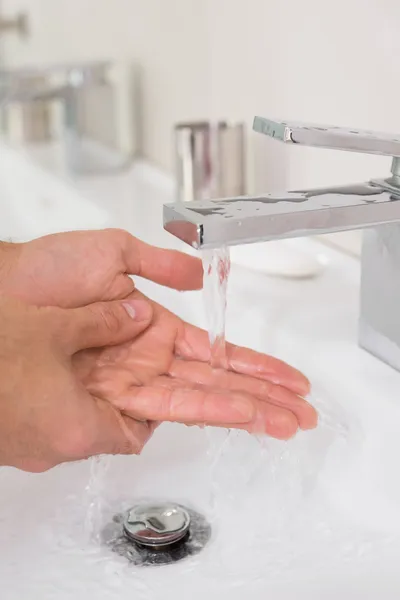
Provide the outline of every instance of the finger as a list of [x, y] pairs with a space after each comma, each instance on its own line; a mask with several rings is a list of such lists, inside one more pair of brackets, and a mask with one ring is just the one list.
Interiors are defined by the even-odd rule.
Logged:
[[[226, 368], [234, 372], [264, 380], [283, 386], [297, 394], [306, 395], [310, 392], [310, 384], [307, 378], [300, 372], [279, 359], [242, 347], [231, 344], [226, 344]], [[191, 360], [209, 362], [211, 358], [209, 338], [206, 332], [194, 326], [185, 323], [180, 330], [176, 340], [175, 350], [178, 356]]]
[[[83, 308], [66, 310], [67, 324], [69, 335], [69, 347], [73, 353], [83, 349], [120, 344], [130, 340], [142, 333], [150, 324], [153, 313], [151, 304], [142, 299], [131, 298], [123, 301], [105, 302], [89, 305]], [[65, 334], [65, 322], [64, 324], [64, 336]]]
[[144, 419], [154, 421], [174, 421], [184, 423], [200, 422], [205, 423], [219, 422], [234, 423], [246, 423], [252, 420], [254, 413], [254, 406], [251, 400], [242, 394], [228, 394], [218, 391], [206, 391], [197, 389], [183, 388], [179, 385], [170, 387], [156, 386], [149, 386], [132, 388], [129, 392], [113, 400], [114, 404], [122, 411], [138, 419]]
[[[298, 429], [299, 424], [297, 419], [293, 412], [257, 398], [248, 394], [243, 394], [244, 397], [253, 404], [253, 417], [249, 422], [243, 423], [228, 423], [225, 421], [220, 421], [216, 418], [211, 422], [205, 422], [202, 420], [192, 422], [184, 421], [185, 425], [210, 425], [216, 427], [232, 428], [245, 430], [252, 434], [265, 434], [278, 439], [285, 440], [289, 439], [294, 436]], [[202, 389], [206, 392], [211, 390], [220, 394], [220, 391], [196, 383], [192, 383], [182, 380], [165, 376], [158, 378], [157, 383], [160, 386], [172, 390], [187, 389], [192, 391]]]
[[136, 418], [145, 418], [150, 420], [178, 422], [185, 424], [199, 424], [244, 429], [252, 433], [264, 433], [280, 439], [288, 439], [296, 433], [298, 426], [297, 420], [292, 412], [265, 402], [260, 402], [248, 395], [235, 392], [229, 393], [213, 389], [200, 389], [193, 387], [184, 387], [186, 382], [169, 381], [165, 377], [160, 386], [134, 388], [129, 395], [117, 400], [116, 404], [124, 413]]
[[[265, 435], [280, 440], [286, 441], [294, 437], [298, 430], [298, 422], [292, 412], [267, 403], [260, 403], [257, 410], [256, 417], [251, 423], [241, 423], [233, 424], [220, 423], [216, 422], [211, 424], [205, 424], [208, 426], [241, 430], [246, 431], [252, 435]], [[202, 423], [193, 423], [192, 425], [202, 426]]]
[[174, 378], [199, 385], [246, 393], [291, 411], [296, 417], [301, 429], [305, 430], [315, 428], [318, 420], [317, 412], [308, 402], [287, 388], [267, 381], [221, 369], [213, 369], [206, 363], [195, 361], [174, 360], [169, 371], [169, 375]]
[[177, 251], [164, 249], [147, 244], [128, 234], [125, 239], [124, 250], [123, 254], [127, 272], [132, 275], [137, 275], [153, 281], [162, 285], [179, 290], [196, 290], [202, 288], [203, 270], [201, 261], [199, 259]]

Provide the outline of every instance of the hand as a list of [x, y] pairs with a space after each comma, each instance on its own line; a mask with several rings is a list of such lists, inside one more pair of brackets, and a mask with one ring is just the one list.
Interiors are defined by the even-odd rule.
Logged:
[[103, 453], [138, 453], [150, 437], [156, 425], [145, 421], [139, 422], [121, 413], [107, 401], [87, 391], [77, 377], [72, 364], [72, 355], [85, 348], [123, 343], [139, 334], [148, 326], [152, 316], [151, 306], [141, 300], [101, 303], [78, 309], [39, 308], [20, 304], [2, 297], [0, 303], [0, 464], [35, 472], [43, 471], [65, 461], [72, 461]]
[[[206, 332], [186, 323], [159, 305], [153, 303], [153, 319], [150, 325], [139, 337], [115, 347], [82, 351], [74, 356], [74, 365], [79, 378], [90, 393], [111, 403], [123, 414], [138, 420], [163, 421], [175, 421], [187, 424], [204, 424], [243, 429], [253, 433], [265, 433], [277, 438], [286, 439], [294, 435], [298, 428], [307, 429], [315, 427], [317, 423], [316, 411], [301, 397], [309, 393], [309, 383], [303, 375], [283, 362], [247, 349], [231, 345], [227, 346], [226, 370], [213, 370], [208, 363], [210, 359], [210, 347]], [[138, 291], [130, 298], [143, 298]]]
[[56, 234], [43, 237], [24, 244], [2, 244], [0, 268], [0, 288], [3, 293], [40, 306], [79, 307], [95, 302], [125, 298], [134, 288], [134, 284], [129, 275], [137, 275], [151, 280], [163, 285], [182, 290], [200, 289], [202, 285], [202, 268], [201, 261], [183, 253], [153, 247], [135, 238], [125, 231], [116, 229], [110, 229], [99, 231], [80, 231]]

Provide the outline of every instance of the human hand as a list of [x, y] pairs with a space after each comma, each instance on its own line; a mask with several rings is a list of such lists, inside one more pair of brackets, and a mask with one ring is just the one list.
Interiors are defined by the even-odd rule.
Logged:
[[[309, 392], [309, 383], [301, 373], [277, 359], [240, 347], [227, 345], [226, 369], [215, 370], [209, 365], [210, 347], [206, 332], [186, 323], [156, 303], [152, 303], [153, 309], [153, 319], [150, 325], [139, 337], [113, 348], [101, 348], [82, 351], [74, 356], [74, 365], [79, 378], [91, 395], [109, 401], [124, 414], [139, 420], [162, 421], [175, 421], [187, 424], [204, 424], [244, 429], [252, 433], [265, 433], [277, 438], [286, 439], [294, 435], [298, 428], [307, 429], [315, 427], [317, 423], [317, 415], [313, 407], [302, 398]], [[136, 290], [130, 298], [144, 298]]]
[[201, 289], [202, 285], [202, 268], [201, 261], [186, 254], [151, 246], [135, 238], [125, 231], [116, 229], [109, 229], [98, 231], [77, 231], [50, 235], [22, 244], [5, 244], [0, 259], [0, 288], [3, 293], [40, 306], [78, 307], [100, 301], [123, 299], [133, 291], [134, 284], [129, 275], [137, 275], [166, 286], [181, 290]]
[[138, 453], [151, 436], [157, 424], [135, 421], [98, 396], [89, 393], [78, 379], [72, 363], [73, 354], [86, 348], [123, 343], [141, 333], [152, 319], [152, 307], [142, 300], [136, 300], [101, 303], [77, 309], [37, 308], [0, 297], [0, 464], [35, 472], [44, 471], [62, 462], [78, 460], [97, 454]]
[[[268, 433], [276, 437], [290, 437], [299, 427], [306, 429], [316, 425], [316, 411], [300, 397], [308, 392], [308, 382], [303, 376], [280, 361], [243, 349], [228, 346], [228, 370], [213, 371], [207, 363], [210, 351], [207, 334], [186, 324], [160, 306], [154, 305], [157, 317], [145, 335], [135, 342], [116, 347], [83, 352], [74, 358], [75, 366], [89, 390], [98, 391], [102, 399], [109, 399], [117, 406], [124, 404], [127, 414], [138, 414], [138, 419], [173, 420], [188, 423], [208, 423]], [[9, 246], [7, 268], [2, 270], [2, 286], [6, 281], [6, 290], [32, 303], [71, 306], [126, 296], [135, 287], [126, 273], [131, 272], [180, 289], [193, 289], [201, 287], [202, 269], [199, 261], [186, 255], [152, 247], [119, 230], [107, 230], [95, 232], [74, 232], [44, 237], [19, 247], [18, 253], [13, 245]], [[185, 335], [191, 339], [193, 357], [185, 351]], [[242, 413], [237, 407], [242, 402]]]

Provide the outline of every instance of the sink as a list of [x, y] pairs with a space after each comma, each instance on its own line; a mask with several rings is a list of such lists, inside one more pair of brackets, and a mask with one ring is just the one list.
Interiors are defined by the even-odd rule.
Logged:
[[[400, 452], [399, 374], [360, 349], [356, 343], [359, 279], [359, 262], [326, 246], [324, 270], [318, 278], [302, 280], [271, 278], [237, 264], [233, 266], [229, 289], [227, 327], [230, 340], [279, 356], [306, 372], [313, 382], [312, 399], [320, 413], [320, 424], [316, 431], [301, 433], [287, 443], [223, 429], [188, 428], [172, 424], [162, 425], [139, 457], [106, 457], [59, 467], [44, 474], [33, 475], [6, 468], [0, 469], [0, 578], [3, 597], [8, 599], [105, 600], [185, 598], [216, 600], [226, 596], [233, 600], [273, 598], [279, 600], [357, 598], [399, 598], [398, 558], [400, 551], [400, 480], [396, 463]], [[136, 567], [103, 543], [101, 533], [115, 515], [142, 500], [177, 502], [202, 514], [211, 526], [211, 539], [200, 554], [167, 566]], [[206, 319], [200, 292], [178, 293], [139, 279], [137, 287], [190, 322], [204, 327]], [[146, 239], [156, 240], [157, 222], [151, 237], [146, 228], [163, 201], [142, 185], [130, 187], [131, 220], [124, 225], [138, 234], [145, 223]], [[319, 242], [307, 240], [308, 252], [320, 252]], [[88, 202], [87, 211], [99, 215], [95, 205]], [[57, 221], [49, 219], [48, 228], [57, 230]]]
[[[400, 406], [395, 402], [399, 375], [360, 350], [355, 342], [358, 264], [332, 252], [328, 269], [320, 279], [301, 282], [262, 279], [259, 275], [233, 267], [227, 325], [231, 340], [280, 355], [308, 372], [314, 382], [313, 400], [321, 413], [321, 425], [314, 432], [302, 433], [288, 443], [252, 437], [245, 433], [162, 425], [140, 457], [115, 457], [62, 466], [43, 475], [31, 475], [8, 469], [0, 470], [0, 577], [8, 599], [53, 597], [58, 598], [149, 598], [156, 600], [167, 597], [219, 598], [224, 591], [234, 598], [242, 598], [244, 589], [253, 598], [264, 598], [268, 592], [275, 598], [335, 598], [352, 590], [363, 598], [375, 598], [387, 585], [387, 597], [398, 597], [400, 583], [396, 576], [400, 539], [399, 482], [395, 469], [400, 446], [396, 432], [400, 416]], [[177, 501], [203, 514], [212, 527], [212, 539], [199, 555], [165, 567], [136, 567], [101, 544], [98, 536], [114, 515], [143, 499]], [[142, 290], [196, 324], [205, 324], [201, 295], [165, 291], [152, 284], [141, 282]]]

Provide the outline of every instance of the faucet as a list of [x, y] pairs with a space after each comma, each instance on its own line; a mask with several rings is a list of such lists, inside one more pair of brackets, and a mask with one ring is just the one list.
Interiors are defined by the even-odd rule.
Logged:
[[400, 371], [400, 136], [357, 129], [281, 121], [255, 117], [253, 127], [255, 131], [285, 143], [381, 155], [392, 156], [391, 176], [363, 183], [261, 195], [166, 204], [163, 209], [164, 229], [198, 250], [234, 245], [359, 229], [364, 229], [361, 263], [361, 279], [359, 337], [360, 346], [387, 364]]

